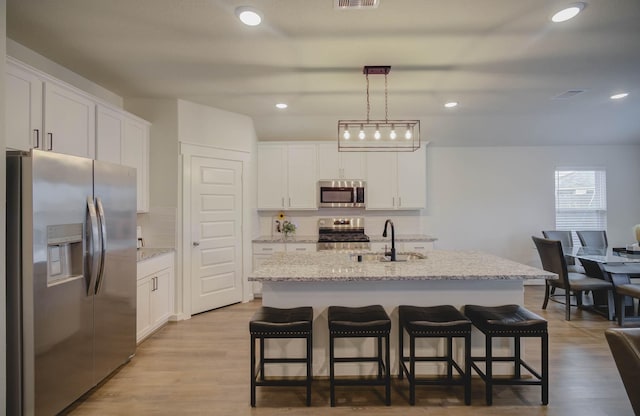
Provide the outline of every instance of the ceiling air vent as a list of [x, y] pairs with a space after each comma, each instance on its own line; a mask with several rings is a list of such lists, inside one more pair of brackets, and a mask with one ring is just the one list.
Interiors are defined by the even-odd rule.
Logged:
[[572, 98], [579, 94], [583, 93], [587, 90], [582, 90], [576, 89], [574, 90], [569, 90], [562, 93], [556, 96], [552, 97], [552, 99], [557, 100], [571, 99]]
[[380, 0], [334, 0], [334, 8], [339, 10], [362, 9], [369, 9], [378, 8]]

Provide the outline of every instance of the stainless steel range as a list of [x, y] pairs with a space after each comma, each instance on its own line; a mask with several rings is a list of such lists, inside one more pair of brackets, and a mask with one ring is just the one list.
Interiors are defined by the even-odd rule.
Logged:
[[318, 221], [318, 232], [319, 234], [317, 246], [317, 250], [361, 250], [370, 249], [369, 237], [364, 232], [364, 217], [351, 217], [349, 218], [320, 218]]

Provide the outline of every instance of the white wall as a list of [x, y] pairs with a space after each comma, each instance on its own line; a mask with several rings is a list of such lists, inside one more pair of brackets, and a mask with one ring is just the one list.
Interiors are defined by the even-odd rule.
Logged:
[[595, 167], [607, 169], [608, 238], [611, 246], [623, 246], [633, 241], [631, 227], [640, 221], [640, 146], [547, 146], [538, 147], [435, 147], [428, 149], [428, 184], [427, 195], [428, 207], [424, 214], [424, 230], [439, 238], [437, 246], [443, 249], [479, 249], [523, 263], [538, 265], [539, 261], [530, 236], [541, 235], [542, 229], [554, 229], [555, 219], [554, 170], [560, 167]]
[[[1, 237], [0, 242], [0, 416], [6, 413], [6, 302], [6, 281], [5, 252], [6, 239]], [[0, 158], [0, 235], [6, 236], [6, 226], [5, 222], [6, 216], [6, 158]], [[5, 56], [6, 24], [6, 0], [0, 0], [0, 56]], [[5, 97], [5, 60], [1, 60], [0, 65], [0, 97]], [[0, 102], [0, 126], [5, 126], [5, 101], [3, 98]], [[0, 149], [6, 149], [5, 131], [3, 127], [0, 131]]]
[[213, 146], [223, 149], [251, 152], [257, 141], [254, 125], [250, 117], [178, 99], [179, 124], [178, 129], [178, 135], [180, 142]]

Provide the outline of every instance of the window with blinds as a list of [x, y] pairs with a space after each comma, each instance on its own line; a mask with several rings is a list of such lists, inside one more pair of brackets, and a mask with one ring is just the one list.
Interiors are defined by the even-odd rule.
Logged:
[[[556, 170], [555, 174], [556, 208], [556, 230], [607, 230], [606, 190], [606, 172], [602, 170]], [[573, 234], [574, 245], [580, 245], [577, 235]]]

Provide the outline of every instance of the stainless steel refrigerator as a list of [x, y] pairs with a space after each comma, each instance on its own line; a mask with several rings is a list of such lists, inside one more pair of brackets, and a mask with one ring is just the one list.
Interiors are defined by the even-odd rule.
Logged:
[[120, 366], [131, 358], [135, 351], [136, 311], [136, 177], [135, 169], [89, 159], [35, 150], [28, 152], [7, 152], [7, 165], [7, 415], [55, 415], [67, 407]]

